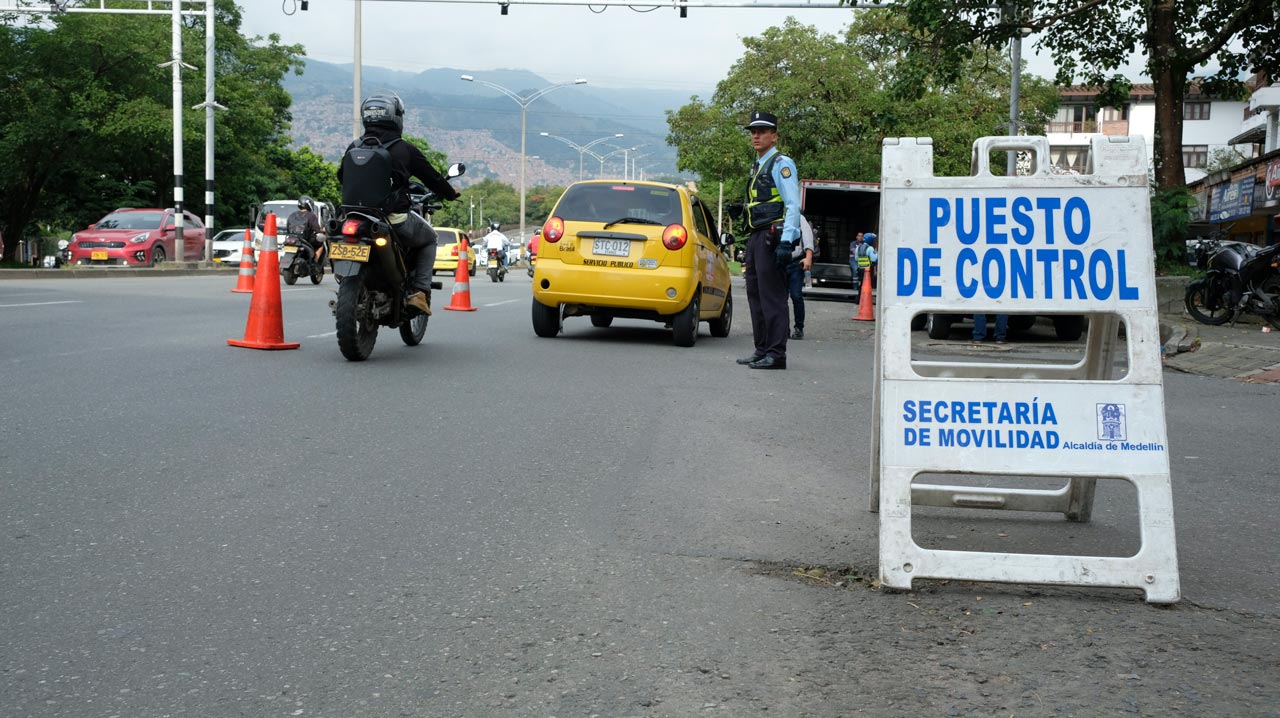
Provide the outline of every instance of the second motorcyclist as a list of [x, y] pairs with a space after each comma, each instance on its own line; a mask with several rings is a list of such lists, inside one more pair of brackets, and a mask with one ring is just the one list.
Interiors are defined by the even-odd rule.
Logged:
[[316, 204], [311, 197], [304, 195], [298, 199], [298, 209], [289, 216], [286, 222], [286, 231], [296, 236], [311, 249], [313, 261], [318, 263], [322, 260], [324, 252], [324, 244], [318, 235], [322, 230], [316, 210]]
[[[361, 119], [365, 134], [351, 145], [356, 146], [367, 137], [375, 138], [390, 154], [393, 166], [392, 171], [393, 195], [385, 210], [398, 239], [411, 256], [414, 292], [405, 297], [406, 304], [427, 314], [431, 313], [428, 302], [437, 247], [437, 234], [425, 219], [411, 210], [411, 201], [408, 191], [410, 178], [415, 177], [440, 198], [446, 200], [455, 200], [461, 195], [430, 163], [419, 149], [408, 141], [401, 141], [405, 111], [403, 101], [397, 95], [373, 95], [361, 104]], [[341, 166], [337, 178], [342, 181]]]
[[490, 223], [490, 232], [482, 239], [487, 250], [498, 249], [498, 261], [501, 266], [505, 266], [507, 256], [510, 246], [510, 242], [506, 235], [499, 231], [500, 224], [495, 221]]

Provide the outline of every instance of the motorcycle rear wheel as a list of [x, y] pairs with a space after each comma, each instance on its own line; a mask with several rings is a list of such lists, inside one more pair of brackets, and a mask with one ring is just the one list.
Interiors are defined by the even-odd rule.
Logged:
[[1227, 306], [1223, 296], [1216, 297], [1216, 301], [1211, 301], [1213, 287], [1208, 279], [1200, 279], [1189, 284], [1184, 295], [1184, 303], [1187, 311], [1198, 322], [1209, 325], [1222, 325], [1231, 320], [1232, 312]]
[[323, 279], [325, 271], [324, 270], [324, 265], [320, 263], [316, 263], [312, 265], [310, 276], [310, 279], [313, 285], [319, 285]]
[[372, 298], [364, 283], [362, 273], [346, 276], [340, 285], [335, 309], [337, 337], [339, 348], [344, 357], [351, 361], [363, 361], [370, 356], [377, 338], [378, 325], [370, 320]]
[[287, 267], [282, 270], [282, 276], [286, 284], [291, 286], [297, 283], [298, 276], [294, 271], [292, 267]]

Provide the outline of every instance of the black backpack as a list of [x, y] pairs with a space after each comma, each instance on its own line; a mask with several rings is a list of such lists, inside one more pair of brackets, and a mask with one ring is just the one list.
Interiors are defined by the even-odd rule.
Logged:
[[402, 138], [395, 138], [384, 144], [374, 136], [366, 136], [355, 141], [348, 149], [341, 160], [342, 178], [342, 205], [388, 210], [398, 195], [394, 181], [393, 170], [394, 164], [388, 149]]

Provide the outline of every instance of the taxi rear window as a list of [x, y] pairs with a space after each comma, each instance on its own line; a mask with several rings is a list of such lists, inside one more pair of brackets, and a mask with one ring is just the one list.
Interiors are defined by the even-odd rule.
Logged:
[[571, 187], [561, 199], [555, 211], [556, 215], [566, 221], [612, 222], [624, 217], [633, 217], [667, 224], [680, 223], [682, 219], [681, 205], [678, 192], [674, 189], [637, 185], [621, 185], [592, 184]]
[[458, 240], [457, 233], [451, 230], [443, 229], [437, 229], [438, 237], [438, 244], [443, 244], [456, 243]]

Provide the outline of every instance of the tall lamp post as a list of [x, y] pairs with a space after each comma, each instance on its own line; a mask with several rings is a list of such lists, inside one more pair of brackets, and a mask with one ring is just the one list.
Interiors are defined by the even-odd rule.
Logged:
[[459, 76], [463, 81], [476, 82], [504, 94], [520, 105], [521, 109], [520, 189], [520, 240], [524, 240], [525, 224], [526, 196], [525, 173], [526, 129], [527, 109], [530, 104], [544, 95], [561, 88], [572, 85], [586, 84], [588, 80], [580, 78], [542, 88], [527, 95], [520, 95], [500, 85], [483, 80], [479, 80], [471, 75], [466, 74]]
[[[618, 133], [610, 136], [602, 137], [582, 145], [580, 145], [566, 138], [546, 132], [541, 132], [540, 135], [549, 138], [558, 140], [570, 146], [579, 151], [579, 181], [583, 180], [583, 165], [584, 153], [588, 153], [592, 147], [612, 139], [625, 137], [623, 133]], [[591, 153], [596, 157], [595, 153]]]
[[[612, 156], [620, 153], [624, 153], [624, 165], [625, 163], [625, 153], [626, 153], [635, 148], [619, 148], [610, 152], [596, 156], [600, 163], [600, 175], [603, 176], [604, 172], [604, 166], [605, 160]], [[624, 170], [624, 176], [625, 174], [625, 168]]]

